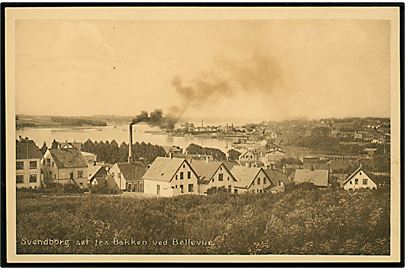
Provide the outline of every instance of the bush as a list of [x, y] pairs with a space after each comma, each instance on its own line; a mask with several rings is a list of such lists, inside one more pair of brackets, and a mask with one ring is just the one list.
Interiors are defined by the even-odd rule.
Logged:
[[[363, 190], [350, 193], [340, 189], [325, 189], [313, 188], [307, 185], [299, 185], [293, 190], [275, 194], [241, 194], [219, 193], [208, 196], [187, 195], [170, 198], [137, 198], [95, 195], [85, 196], [46, 196], [33, 193], [17, 193], [17, 254], [61, 254], [65, 253], [74, 254], [310, 254], [343, 255], [351, 254], [366, 255], [388, 255], [390, 251], [390, 192]], [[62, 239], [71, 241], [70, 247], [58, 246], [36, 246], [22, 245], [21, 238], [30, 239]], [[113, 245], [114, 238], [146, 241], [147, 245]], [[172, 245], [173, 239], [212, 242], [206, 245]], [[75, 240], [89, 239], [90, 245], [74, 245]], [[107, 241], [109, 245], [95, 247], [95, 240]], [[167, 240], [169, 245], [154, 245], [152, 241], [162, 241]]]

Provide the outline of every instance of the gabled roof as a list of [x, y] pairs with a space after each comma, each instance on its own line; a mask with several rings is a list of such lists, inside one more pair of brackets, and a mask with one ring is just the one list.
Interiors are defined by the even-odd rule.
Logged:
[[182, 153], [182, 149], [178, 146], [163, 146], [164, 151], [165, 149], [166, 154], [170, 152], [178, 152]]
[[98, 172], [102, 167], [101, 165], [97, 165], [91, 168], [88, 168], [92, 171], [89, 172], [89, 175], [88, 180], [92, 180], [92, 179]]
[[374, 176], [374, 175], [370, 173], [365, 171], [362, 167], [362, 165], [360, 165], [347, 179], [343, 182], [343, 186], [345, 184], [354, 177], [357, 173], [361, 171], [365, 174], [371, 179], [372, 179], [373, 182], [375, 182], [377, 181], [370, 176]]
[[102, 165], [98, 165], [89, 167], [89, 170], [91, 170], [89, 173], [88, 181], [89, 180], [91, 181], [102, 168], [103, 168], [105, 171], [107, 167], [111, 167], [109, 166], [108, 166], [104, 164]]
[[55, 163], [57, 168], [83, 168], [88, 167], [86, 160], [83, 157], [80, 151], [76, 149], [72, 148], [68, 148], [64, 149], [49, 149], [51, 155]]
[[294, 182], [299, 183], [303, 183], [308, 182], [312, 183], [316, 186], [321, 186], [325, 187], [328, 186], [328, 180], [329, 174], [328, 170], [318, 170], [302, 169], [298, 169], [295, 171]]
[[279, 181], [284, 183], [285, 184], [289, 184], [290, 182], [287, 176], [283, 173], [279, 171], [271, 169], [264, 169], [264, 170], [266, 174], [270, 180], [274, 185], [277, 185]]
[[157, 157], [153, 162], [142, 178], [143, 179], [159, 181], [166, 181], [166, 182], [170, 181], [183, 163], [184, 162], [189, 163], [183, 158], [171, 158]]
[[144, 165], [140, 163], [135, 163], [137, 162], [131, 163], [124, 162], [120, 163], [116, 163], [122, 175], [125, 179], [127, 181], [133, 181], [140, 180], [145, 173], [146, 169]]
[[192, 167], [196, 173], [200, 180], [207, 181], [208, 181], [213, 177], [215, 173], [219, 168], [222, 164], [222, 162], [217, 162], [211, 161], [213, 162], [208, 162], [200, 160], [192, 160], [189, 162]]
[[252, 153], [250, 154], [255, 155], [255, 152], [252, 150], [246, 150], [242, 152], [239, 156], [240, 157], [246, 155], [248, 153]]
[[263, 168], [254, 167], [234, 166], [231, 171], [232, 175], [234, 176], [237, 181], [237, 186], [246, 188], [249, 187], [251, 183], [262, 169]]
[[223, 163], [227, 168], [230, 172], [234, 166], [238, 166], [240, 164], [236, 161], [224, 161]]
[[42, 155], [39, 149], [33, 140], [23, 139], [19, 141], [17, 139], [16, 144], [16, 159], [41, 159]]

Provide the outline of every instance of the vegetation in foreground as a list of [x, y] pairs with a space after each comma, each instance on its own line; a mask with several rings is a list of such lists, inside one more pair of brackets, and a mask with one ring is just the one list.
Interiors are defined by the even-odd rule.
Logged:
[[225, 193], [208, 196], [183, 196], [171, 198], [132, 198], [116, 196], [94, 195], [44, 195], [25, 192], [17, 192], [17, 254], [32, 253], [51, 254], [58, 253], [81, 254], [277, 254], [345, 254], [388, 255], [390, 244], [389, 192], [369, 191], [348, 192], [337, 189], [316, 189], [308, 185], [301, 186], [280, 194], [250, 194], [238, 195]]

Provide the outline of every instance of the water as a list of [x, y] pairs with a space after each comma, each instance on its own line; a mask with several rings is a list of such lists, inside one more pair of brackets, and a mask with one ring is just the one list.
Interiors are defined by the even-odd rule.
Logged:
[[[38, 146], [41, 147], [44, 141], [49, 147], [51, 145], [53, 140], [61, 142], [69, 141], [84, 142], [88, 139], [95, 141], [110, 141], [114, 140], [120, 145], [124, 140], [127, 144], [129, 140], [128, 125], [121, 125], [117, 126], [93, 127], [89, 128], [28, 128], [20, 129], [15, 132], [17, 136], [27, 137], [35, 141]], [[142, 142], [165, 146], [169, 146], [176, 145], [185, 148], [192, 143], [200, 145], [204, 147], [211, 147], [219, 149], [225, 152], [228, 150], [226, 140], [214, 138], [205, 138], [192, 136], [180, 137], [176, 137], [165, 134], [154, 134], [146, 132], [149, 131], [159, 131], [158, 129], [144, 125], [135, 125], [133, 128], [133, 142]]]

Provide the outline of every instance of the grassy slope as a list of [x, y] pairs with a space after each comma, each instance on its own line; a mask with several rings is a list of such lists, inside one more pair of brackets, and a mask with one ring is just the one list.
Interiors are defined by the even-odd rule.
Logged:
[[[353, 193], [329, 189], [319, 190], [299, 188], [282, 194], [238, 195], [221, 194], [209, 196], [186, 196], [171, 198], [143, 199], [97, 196], [65, 197], [43, 197], [37, 194], [19, 193], [17, 203], [17, 253], [114, 253], [130, 254], [134, 253], [183, 254], [312, 254], [389, 254], [389, 194], [378, 191], [368, 191]], [[31, 246], [21, 245], [22, 237], [29, 239], [71, 239], [69, 247]], [[213, 241], [214, 245], [196, 246], [187, 245], [183, 246], [172, 245], [172, 238]], [[148, 245], [134, 246], [113, 245], [113, 237], [120, 239], [148, 240]], [[109, 246], [94, 247], [95, 239], [109, 241]], [[152, 240], [168, 240], [168, 246], [155, 246]], [[83, 246], [75, 245], [74, 240], [89, 239], [89, 244]]]

